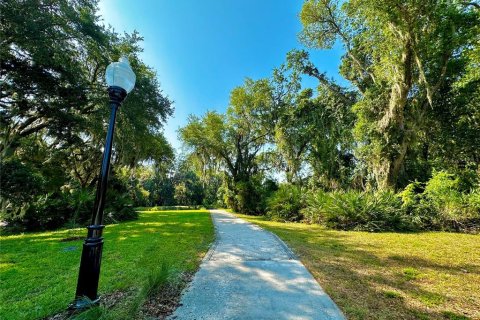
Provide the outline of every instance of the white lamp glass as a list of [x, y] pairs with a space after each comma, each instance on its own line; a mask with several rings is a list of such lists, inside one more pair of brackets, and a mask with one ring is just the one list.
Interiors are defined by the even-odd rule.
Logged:
[[116, 86], [122, 88], [128, 93], [134, 88], [136, 77], [133, 71], [130, 66], [128, 59], [123, 55], [118, 62], [114, 62], [109, 65], [106, 70], [105, 75], [106, 82], [108, 86]]

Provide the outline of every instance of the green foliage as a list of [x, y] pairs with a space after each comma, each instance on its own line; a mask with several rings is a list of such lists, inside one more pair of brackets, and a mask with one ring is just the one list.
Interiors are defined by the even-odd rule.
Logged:
[[231, 193], [227, 195], [226, 204], [236, 212], [241, 212], [247, 214], [260, 214], [263, 208], [261, 207], [262, 201], [261, 196], [261, 192], [259, 184], [251, 180], [245, 181], [232, 182]]
[[123, 221], [133, 220], [138, 218], [138, 213], [134, 209], [134, 202], [130, 196], [127, 189], [124, 184], [122, 184], [121, 180], [115, 177], [109, 178], [109, 186], [106, 197], [107, 201], [105, 205], [104, 214], [104, 218], [106, 223], [117, 223]]
[[147, 278], [146, 282], [143, 289], [147, 297], [153, 297], [161, 293], [161, 290], [165, 288], [166, 284], [171, 281], [172, 277], [179, 276], [174, 274], [174, 271], [167, 263], [163, 262], [160, 266], [159, 270], [150, 274]]
[[461, 193], [459, 179], [443, 170], [433, 174], [430, 180], [425, 183], [414, 182], [407, 185], [404, 190], [398, 193], [377, 191], [373, 192], [343, 191], [326, 192], [322, 190], [311, 191], [306, 197], [306, 207], [301, 211], [306, 222], [322, 224], [332, 228], [346, 230], [387, 231], [443, 230], [454, 231], [477, 231], [480, 227], [480, 198], [478, 190]]
[[64, 0], [50, 2], [28, 0], [30, 1], [2, 1], [0, 7], [2, 14], [0, 29], [0, 36], [2, 43], [0, 55], [2, 62], [1, 67], [2, 75], [6, 76], [2, 84], [2, 96], [0, 100], [2, 126], [0, 150], [3, 156], [9, 156], [21, 145], [21, 139], [41, 132], [65, 142], [76, 142], [74, 131], [83, 124], [81, 115], [92, 110], [92, 103], [99, 103], [98, 93], [102, 86], [98, 80], [100, 66], [106, 64], [107, 58], [101, 51], [109, 48], [112, 34], [101, 27], [98, 23], [99, 17], [95, 15], [97, 4], [93, 1], [76, 2]]
[[6, 220], [10, 229], [25, 230], [29, 231], [38, 230], [49, 230], [58, 228], [67, 223], [72, 216], [73, 210], [64, 194], [48, 194], [40, 196], [32, 203], [31, 202], [24, 213], [14, 218], [7, 218]]
[[14, 216], [20, 213], [28, 204], [31, 201], [38, 195], [42, 193], [44, 186], [44, 180], [40, 173], [30, 166], [21, 162], [20, 160], [14, 158], [1, 162], [0, 166], [2, 171], [1, 180], [0, 196], [1, 196], [2, 211], [11, 216]]
[[[430, 1], [428, 5], [415, 1], [390, 1], [354, 0], [349, 1], [323, 0], [306, 0], [299, 15], [303, 28], [300, 38], [308, 46], [320, 49], [329, 49], [337, 40], [341, 42], [345, 51], [340, 69], [341, 74], [353, 84], [361, 95], [353, 108], [357, 118], [354, 131], [358, 145], [356, 156], [365, 163], [369, 173], [373, 175], [372, 183], [380, 188], [400, 188], [419, 176], [407, 176], [419, 172], [418, 168], [426, 161], [440, 156], [444, 164], [451, 163], [455, 166], [464, 161], [478, 164], [478, 147], [476, 142], [480, 126], [477, 120], [479, 99], [478, 64], [478, 41], [480, 14], [476, 6], [456, 1]], [[318, 78], [321, 83], [326, 83], [325, 77], [308, 60], [308, 56], [297, 54], [290, 57], [300, 66], [302, 72]], [[451, 154], [460, 153], [451, 159]]]
[[74, 212], [70, 222], [74, 228], [78, 223], [82, 223], [87, 222], [90, 217], [91, 212], [93, 208], [94, 199], [94, 195], [93, 190], [87, 188], [83, 188], [79, 187], [79, 188], [69, 190], [68, 200], [69, 200], [70, 207], [74, 208]]
[[144, 182], [143, 184], [145, 188], [149, 193], [149, 205], [159, 205], [166, 206], [175, 204], [174, 195], [174, 183], [172, 179], [168, 176], [166, 172], [162, 172], [161, 170], [155, 169], [152, 177]]
[[444, 171], [438, 171], [425, 183], [411, 183], [400, 193], [403, 203], [402, 207], [408, 214], [412, 216], [423, 229], [428, 229], [458, 231], [474, 229], [480, 228], [480, 211], [478, 190], [473, 190], [470, 192], [461, 192], [460, 183], [460, 179], [452, 174]]
[[222, 199], [222, 195], [218, 193], [221, 192], [222, 180], [221, 176], [218, 174], [212, 174], [206, 178], [204, 184], [203, 189], [204, 195], [202, 205], [207, 208], [216, 208], [214, 207], [222, 208], [224, 207], [223, 203], [218, 200]]
[[93, 195], [91, 190], [79, 188], [75, 189], [65, 186], [61, 191], [44, 193], [49, 189], [46, 183], [46, 179], [39, 170], [33, 168], [32, 166], [23, 164], [17, 159], [11, 159], [2, 163], [2, 186], [1, 190], [2, 204], [2, 213], [1, 218], [6, 222], [10, 230], [43, 230], [57, 228], [68, 222], [74, 224], [81, 222], [86, 222], [87, 218], [90, 214], [93, 202]]
[[[328, 190], [400, 190], [410, 182], [428, 180], [434, 168], [451, 170], [457, 174], [465, 168], [474, 172], [478, 169], [478, 148], [476, 142], [480, 127], [478, 121], [479, 88], [478, 73], [478, 30], [480, 15], [475, 6], [448, 1], [435, 1], [426, 5], [413, 1], [388, 1], [383, 4], [369, 0], [334, 1], [305, 0], [299, 17], [303, 26], [300, 39], [311, 48], [328, 49], [337, 41], [342, 42], [345, 52], [339, 72], [355, 87], [355, 91], [350, 91], [334, 83], [311, 62], [307, 51], [293, 50], [287, 55], [287, 63], [275, 69], [270, 79], [247, 80], [243, 86], [232, 90], [230, 106], [225, 116], [208, 112], [203, 119], [193, 117], [183, 132], [183, 140], [191, 148], [192, 153], [206, 159], [212, 154], [232, 179], [228, 184], [227, 203], [235, 209], [239, 201], [249, 201], [246, 190], [251, 193], [256, 189], [249, 185], [255, 172], [272, 167], [283, 173], [288, 183], [303, 185], [307, 180], [312, 187]], [[318, 91], [310, 89], [301, 90], [301, 73], [311, 76], [319, 80]], [[466, 188], [474, 183], [460, 179]], [[248, 144], [252, 140], [259, 144]]]
[[268, 116], [269, 112], [275, 109], [275, 104], [272, 100], [270, 85], [266, 79], [256, 80], [247, 79], [243, 85], [232, 90], [230, 98], [230, 105], [225, 116], [214, 112], [208, 112], [202, 117], [190, 116], [188, 125], [180, 129], [180, 137], [193, 156], [198, 161], [203, 177], [208, 170], [212, 175], [212, 166], [217, 168], [224, 167], [226, 172], [225, 183], [227, 189], [224, 195], [226, 204], [236, 211], [252, 214], [261, 212], [262, 208], [262, 190], [261, 179], [258, 175], [259, 167], [259, 156], [271, 133]]
[[306, 223], [317, 224], [326, 224], [326, 218], [328, 214], [327, 210], [325, 210], [331, 201], [331, 197], [328, 193], [321, 190], [317, 190], [308, 192], [305, 196], [305, 208], [301, 210], [303, 216]]
[[[207, 207], [227, 205], [243, 213], [256, 214], [265, 213], [268, 198], [276, 199], [269, 212], [278, 217], [289, 216], [280, 209], [282, 200], [286, 211], [292, 211], [283, 188], [272, 197], [273, 189], [265, 183], [273, 176], [282, 175], [290, 185], [334, 192], [328, 194], [312, 193], [310, 203], [324, 214], [304, 209], [306, 221], [334, 224], [346, 229], [393, 230], [432, 228], [463, 229], [475, 225], [478, 218], [479, 150], [480, 52], [478, 45], [480, 14], [475, 5], [456, 1], [437, 0], [426, 5], [417, 1], [329, 0], [305, 0], [299, 16], [303, 29], [299, 39], [311, 48], [329, 49], [338, 41], [345, 50], [339, 72], [353, 85], [344, 89], [329, 78], [310, 61], [307, 50], [293, 50], [287, 54], [286, 62], [273, 70], [272, 77], [255, 80], [249, 78], [232, 90], [226, 113], [208, 112], [202, 116], [190, 116], [187, 125], [178, 132], [188, 151], [175, 162], [174, 152], [160, 129], [173, 111], [172, 102], [161, 90], [156, 73], [139, 59], [142, 37], [137, 33], [120, 35], [101, 24], [96, 1], [9, 1], [0, 3], [2, 14], [0, 29], [3, 84], [0, 105], [2, 176], [1, 204], [3, 219], [21, 226], [21, 218], [28, 219], [28, 227], [48, 228], [65, 223], [75, 224], [88, 222], [109, 111], [102, 76], [107, 63], [127, 54], [137, 77], [136, 86], [122, 105], [118, 116], [113, 159], [113, 186], [108, 199], [106, 218], [110, 221], [135, 218], [133, 206], [203, 205]], [[302, 87], [302, 75], [314, 77], [320, 82], [316, 90]], [[384, 190], [403, 190], [397, 198]], [[437, 174], [434, 169], [452, 174]], [[301, 219], [296, 213], [290, 219]]]
[[338, 10], [339, 5], [338, 1], [322, 1], [308, 0], [310, 1], [305, 1], [300, 14], [300, 19], [304, 27], [301, 34], [301, 40], [309, 46], [315, 48], [321, 48], [330, 49], [334, 44], [338, 36], [338, 31], [334, 24], [330, 23], [321, 23], [323, 17], [329, 17], [333, 20], [338, 21], [342, 19], [340, 10]]
[[174, 198], [177, 205], [198, 205], [202, 204], [203, 196], [203, 190], [202, 185], [198, 176], [194, 172], [190, 171], [180, 172], [174, 177], [175, 185]]
[[283, 222], [292, 221], [300, 221], [303, 217], [301, 213], [301, 209], [303, 208], [303, 202], [302, 189], [299, 187], [294, 185], [282, 184], [277, 191], [276, 191], [268, 198], [267, 203], [267, 207], [266, 216], [275, 221], [285, 221]]
[[128, 167], [128, 181], [124, 181], [129, 187], [123, 190], [126, 194], [113, 194], [107, 204], [112, 221], [135, 217], [135, 213], [127, 207], [126, 197], [130, 197], [131, 201], [147, 205], [150, 200], [149, 192], [143, 185], [142, 171], [134, 169], [144, 161], [161, 166], [172, 162], [174, 152], [160, 130], [168, 116], [173, 113], [172, 103], [162, 92], [155, 72], [139, 59], [141, 37], [136, 33], [120, 35], [103, 25], [98, 14], [98, 2], [94, 0], [79, 1], [61, 0], [57, 1], [29, 0], [20, 2], [7, 0], [0, 3], [2, 18], [0, 22], [2, 91], [0, 98], [0, 147], [2, 184], [1, 205], [3, 218], [15, 225], [29, 229], [57, 227], [63, 223], [78, 224], [87, 222], [100, 163], [105, 134], [105, 123], [109, 115], [108, 100], [103, 77], [106, 66], [121, 55], [127, 55], [136, 75], [136, 86], [123, 103], [118, 116], [114, 144], [114, 169], [123, 179], [119, 166]]
[[145, 167], [130, 168], [125, 166], [118, 168], [115, 172], [115, 176], [114, 180], [118, 183], [124, 188], [123, 191], [132, 199], [134, 206], [145, 206], [150, 205], [149, 200], [150, 192], [144, 188], [144, 183], [153, 177], [151, 177], [152, 171]]
[[458, 212], [454, 212], [462, 206], [462, 194], [458, 191], [459, 184], [459, 180], [453, 175], [443, 171], [435, 172], [432, 177], [425, 185], [423, 196], [424, 200], [431, 204], [436, 211], [442, 216], [449, 215], [458, 215]]
[[367, 192], [346, 191], [326, 193], [323, 191], [317, 191], [307, 195], [307, 208], [302, 211], [309, 223], [322, 223], [329, 227], [336, 229], [349, 230], [381, 231], [398, 230], [409, 230], [411, 227], [411, 223], [402, 210], [400, 199], [394, 194], [390, 192], [366, 193]]
[[473, 191], [465, 197], [466, 203], [467, 201], [468, 206], [472, 212], [478, 212], [476, 213], [480, 214], [480, 188]]

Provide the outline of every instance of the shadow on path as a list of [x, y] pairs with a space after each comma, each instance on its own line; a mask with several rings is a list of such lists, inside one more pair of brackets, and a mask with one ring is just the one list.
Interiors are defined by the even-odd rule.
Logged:
[[173, 315], [171, 319], [345, 319], [341, 312], [299, 260], [297, 260], [283, 242], [271, 233], [223, 211], [211, 211], [217, 234], [217, 241], [203, 262], [193, 281], [182, 297], [181, 305]]

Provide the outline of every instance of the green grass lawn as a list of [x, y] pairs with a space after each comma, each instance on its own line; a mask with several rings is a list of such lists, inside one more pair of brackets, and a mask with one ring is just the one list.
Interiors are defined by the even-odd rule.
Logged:
[[480, 235], [475, 235], [439, 232], [411, 233], [375, 233], [327, 230], [320, 226], [297, 223], [283, 223], [268, 221], [261, 217], [238, 215], [275, 233], [289, 245], [349, 319], [480, 319]]
[[[139, 291], [161, 268], [162, 264], [167, 265], [179, 273], [195, 272], [214, 237], [214, 230], [208, 211], [149, 211], [140, 213], [139, 220], [106, 226], [104, 234], [105, 240], [99, 289], [100, 294], [127, 291], [131, 292]], [[39, 319], [60, 312], [65, 309], [74, 297], [83, 240], [63, 241], [63, 239], [86, 235], [86, 229], [78, 229], [5, 236], [0, 237], [0, 320]]]

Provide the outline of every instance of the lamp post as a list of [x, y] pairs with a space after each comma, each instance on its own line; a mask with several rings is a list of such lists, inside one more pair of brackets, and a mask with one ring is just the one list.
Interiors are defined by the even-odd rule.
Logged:
[[134, 88], [136, 77], [132, 70], [126, 57], [122, 57], [118, 62], [113, 62], [107, 67], [105, 75], [110, 99], [111, 114], [107, 134], [100, 174], [98, 180], [95, 200], [92, 215], [91, 224], [87, 227], [88, 231], [83, 247], [75, 298], [71, 308], [76, 309], [81, 309], [97, 303], [99, 299], [97, 292], [99, 279], [103, 244], [103, 214], [109, 170], [116, 115], [118, 108], [126, 96]]

